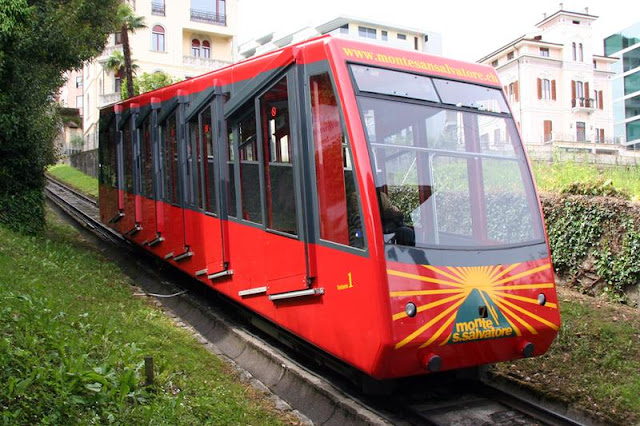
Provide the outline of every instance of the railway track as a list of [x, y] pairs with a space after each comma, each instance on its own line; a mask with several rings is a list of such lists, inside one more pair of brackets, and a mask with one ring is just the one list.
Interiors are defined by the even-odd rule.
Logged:
[[[214, 347], [214, 351], [226, 357], [281, 398], [315, 424], [476, 425], [566, 425], [597, 424], [587, 417], [576, 420], [568, 416], [566, 407], [553, 406], [511, 390], [502, 390], [486, 381], [458, 379], [455, 374], [441, 374], [397, 380], [392, 383], [374, 383], [374, 388], [383, 391], [381, 397], [363, 393], [355, 384], [328, 367], [339, 361], [324, 358], [300, 341], [273, 326], [268, 334], [263, 333], [265, 322], [243, 310], [244, 321], [238, 322], [238, 306], [173, 268], [158, 268], [158, 261], [101, 223], [97, 202], [48, 177], [45, 195], [58, 207], [82, 226], [115, 248], [112, 254], [128, 273], [135, 275], [135, 280], [149, 295], [180, 295], [158, 300], [180, 320], [188, 324]], [[286, 344], [282, 344], [280, 337], [285, 337]], [[580, 413], [571, 413], [575, 418]]]

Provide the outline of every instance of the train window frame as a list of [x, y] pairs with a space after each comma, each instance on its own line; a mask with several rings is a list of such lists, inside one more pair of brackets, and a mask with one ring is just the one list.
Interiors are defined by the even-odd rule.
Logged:
[[[351, 78], [354, 94], [358, 107], [358, 116], [364, 128], [365, 118], [361, 105], [360, 99], [365, 98], [394, 101], [421, 106], [434, 107], [440, 109], [474, 114], [480, 116], [491, 116], [511, 120], [514, 129], [515, 125], [511, 111], [499, 112], [468, 106], [453, 105], [448, 103], [397, 97], [392, 95], [373, 93], [359, 90], [355, 82], [355, 78], [351, 70], [351, 65], [364, 65], [357, 62], [347, 61], [346, 66]], [[498, 250], [534, 246], [544, 242], [544, 227], [540, 211], [535, 209], [534, 203], [537, 199], [534, 186], [535, 182], [530, 167], [525, 172], [532, 185], [527, 186], [525, 181], [525, 189], [528, 207], [533, 215], [532, 219], [537, 219], [541, 228], [533, 233], [542, 233], [540, 238], [535, 238], [529, 241], [503, 244], [495, 247], [479, 246], [447, 245], [431, 244], [414, 247], [423, 250]], [[434, 80], [447, 81], [458, 83], [474, 84], [469, 82], [426, 75]], [[413, 247], [399, 244], [385, 242], [385, 246], [404, 247]], [[523, 153], [525, 149], [521, 142], [514, 154]], [[376, 166], [374, 157], [370, 155], [371, 166], [374, 171]], [[370, 150], [370, 143], [366, 128], [364, 130], [368, 148]], [[496, 89], [493, 85], [473, 84], [482, 87]], [[436, 84], [436, 90], [441, 98], [438, 87]], [[504, 102], [504, 93], [500, 91]], [[478, 156], [485, 156], [481, 152]], [[415, 74], [407, 71], [405, 72]]]
[[[133, 115], [129, 114], [125, 119], [121, 126], [122, 144], [122, 166], [123, 170], [122, 181], [122, 189], [130, 194], [134, 194], [135, 185], [134, 174], [134, 167], [135, 163], [134, 152], [134, 143], [135, 131], [133, 128], [134, 123], [132, 120]], [[128, 143], [127, 140], [127, 134], [128, 136]]]
[[[142, 114], [137, 121], [138, 126], [137, 131], [139, 144], [141, 164], [140, 165], [140, 194], [150, 199], [154, 199], [154, 188], [153, 133], [153, 116], [150, 110]], [[145, 137], [145, 132], [148, 126], [148, 138]]]
[[[368, 257], [369, 253], [368, 232], [364, 219], [364, 209], [359, 173], [354, 158], [354, 146], [346, 124], [345, 113], [334, 74], [328, 62], [305, 65], [304, 79], [305, 83], [304, 98], [304, 108], [306, 112], [304, 116], [306, 121], [305, 126], [307, 134], [307, 142], [309, 146], [307, 157], [310, 171], [309, 186], [314, 219], [312, 225], [315, 238], [320, 245], [361, 256]], [[313, 136], [312, 104], [311, 91], [309, 82], [312, 77], [327, 73], [337, 104], [341, 132], [345, 136], [349, 163], [352, 165], [355, 192], [358, 201], [357, 206], [362, 225], [361, 227], [363, 247], [353, 246], [322, 238], [320, 220], [320, 207], [315, 156], [315, 140]]]
[[110, 109], [101, 113], [100, 121], [99, 144], [98, 156], [99, 158], [99, 184], [115, 189], [119, 189], [119, 176], [117, 154], [119, 133], [116, 126], [116, 114], [114, 110]]
[[[222, 213], [220, 191], [220, 179], [221, 181], [220, 169], [222, 162], [220, 158], [220, 144], [227, 141], [222, 138], [215, 135], [221, 135], [221, 132], [216, 132], [216, 96], [197, 113], [199, 123], [200, 141], [201, 145], [200, 150], [202, 160], [200, 161], [198, 166], [202, 177], [200, 184], [202, 197], [200, 207], [205, 214], [214, 217], [221, 217]], [[209, 129], [211, 136], [211, 149], [213, 153], [209, 153], [209, 147], [206, 139], [204, 135], [204, 127], [205, 125], [203, 115], [208, 111], [210, 116]], [[209, 169], [209, 159], [212, 155], [213, 175]], [[208, 204], [213, 203], [213, 209], [208, 208], [212, 205]], [[208, 155], [204, 156], [205, 150]], [[213, 193], [211, 192], [212, 187]]]
[[[180, 116], [177, 102], [171, 102], [170, 107], [161, 113], [162, 118], [158, 120], [157, 127], [159, 142], [161, 179], [162, 193], [161, 201], [165, 202], [171, 205], [181, 207], [181, 202], [180, 175], [179, 171], [180, 163], [178, 155], [179, 149], [179, 139]], [[176, 158], [175, 165], [175, 172], [176, 182], [170, 182], [171, 176], [171, 170], [167, 161], [166, 154], [167, 152], [165, 144], [165, 132], [164, 127], [173, 117], [176, 123], [175, 130], [176, 149], [174, 154]], [[175, 192], [175, 200], [172, 199], [171, 194], [172, 188]]]
[[[300, 201], [301, 197], [300, 190], [299, 162], [303, 160], [298, 148], [298, 135], [296, 135], [296, 110], [291, 93], [295, 93], [296, 89], [294, 85], [295, 77], [292, 68], [288, 69], [275, 77], [269, 85], [255, 95], [257, 119], [257, 134], [262, 158], [260, 162], [261, 175], [260, 175], [263, 203], [264, 230], [269, 233], [278, 235], [297, 240], [301, 240], [304, 230], [304, 223], [300, 215], [302, 207]], [[286, 164], [291, 168], [291, 187], [294, 197], [293, 204], [294, 208], [293, 217], [295, 224], [295, 234], [271, 227], [269, 221], [270, 215], [269, 206], [272, 194], [267, 194], [270, 188], [267, 184], [267, 170], [272, 162], [267, 156], [267, 137], [264, 133], [263, 122], [262, 99], [284, 80], [287, 92], [286, 102], [288, 111], [288, 124], [289, 128], [288, 149], [289, 160]]]

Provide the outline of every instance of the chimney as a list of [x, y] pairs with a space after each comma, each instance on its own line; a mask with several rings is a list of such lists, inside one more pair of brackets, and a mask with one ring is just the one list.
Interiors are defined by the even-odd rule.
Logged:
[[587, 14], [588, 16], [589, 12], [589, 8], [587, 7], [585, 7], [585, 14]]
[[561, 2], [560, 1], [559, 5], [561, 12], [563, 9], [563, 3]]
[[543, 20], [547, 18], [547, 14], [545, 13], [543, 13]]

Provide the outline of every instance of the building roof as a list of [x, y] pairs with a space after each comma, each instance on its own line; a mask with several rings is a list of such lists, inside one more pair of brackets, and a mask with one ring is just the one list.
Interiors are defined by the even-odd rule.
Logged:
[[520, 37], [507, 44], [487, 55], [475, 62], [483, 62], [496, 55], [513, 47], [522, 42], [528, 42], [536, 44], [543, 46], [558, 47], [562, 47], [563, 44], [544, 41], [538, 36], [531, 37], [527, 37], [527, 34]]
[[563, 10], [562, 9], [545, 18], [541, 21], [536, 24], [536, 27], [540, 27], [561, 15], [566, 15], [578, 18], [586, 18], [589, 20], [595, 20], [599, 17], [594, 15], [590, 15], [587, 13], [574, 12]]

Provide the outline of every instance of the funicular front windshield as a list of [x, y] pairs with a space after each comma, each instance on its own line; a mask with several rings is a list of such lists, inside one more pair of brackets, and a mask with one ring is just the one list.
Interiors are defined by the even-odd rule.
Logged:
[[358, 90], [358, 102], [370, 149], [386, 242], [409, 246], [467, 248], [495, 247], [530, 244], [542, 240], [541, 220], [528, 166], [513, 122], [501, 92], [493, 88], [359, 65], [350, 65]]

